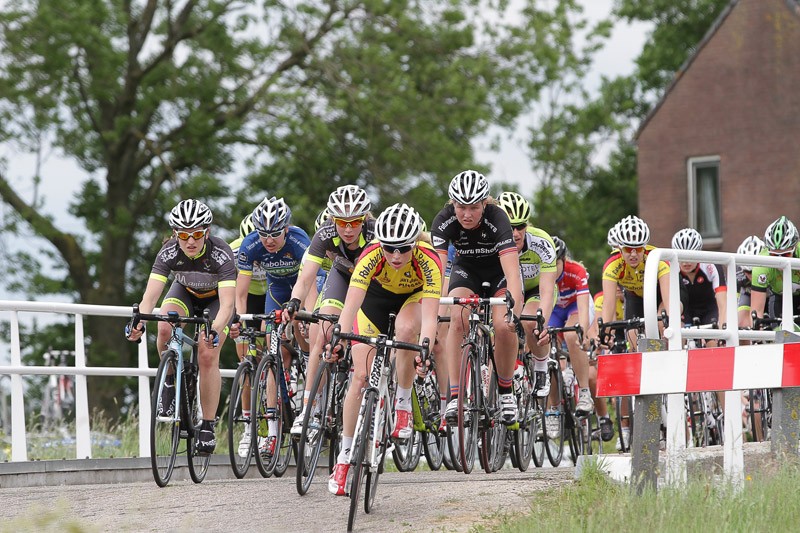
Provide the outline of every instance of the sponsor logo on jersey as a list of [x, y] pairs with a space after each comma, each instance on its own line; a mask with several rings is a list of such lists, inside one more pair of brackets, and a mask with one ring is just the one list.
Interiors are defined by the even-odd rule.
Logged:
[[358, 275], [360, 277], [366, 279], [368, 278], [370, 272], [375, 268], [382, 258], [382, 254], [377, 253], [359, 270]]
[[759, 274], [758, 279], [759, 284], [762, 285], [766, 285], [767, 281], [767, 275], [765, 274]]
[[177, 244], [169, 248], [163, 250], [161, 254], [161, 261], [168, 262], [177, 257], [179, 248]]
[[216, 248], [211, 251], [211, 259], [217, 263], [218, 265], [222, 265], [230, 261], [231, 257], [223, 250]]
[[527, 245], [528, 249], [539, 255], [543, 262], [550, 263], [556, 261], [556, 254], [554, 248], [546, 239], [536, 238], [528, 234]]
[[434, 246], [439, 246], [445, 243], [446, 241], [445, 239], [437, 236], [432, 236], [432, 241]]

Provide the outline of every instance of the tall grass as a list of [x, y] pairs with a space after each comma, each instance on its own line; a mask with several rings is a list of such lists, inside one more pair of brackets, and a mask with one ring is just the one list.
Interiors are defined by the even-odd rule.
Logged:
[[797, 531], [800, 520], [800, 499], [795, 495], [800, 484], [800, 465], [796, 462], [787, 462], [778, 467], [763, 470], [747, 478], [741, 491], [734, 491], [727, 482], [712, 478], [695, 477], [682, 488], [659, 488], [657, 493], [651, 490], [639, 496], [627, 485], [621, 485], [611, 480], [594, 465], [586, 468], [581, 479], [572, 485], [536, 494], [530, 503], [530, 511], [524, 514], [499, 516], [497, 526], [476, 526], [475, 531], [527, 532], [532, 531], [560, 531], [607, 532], [611, 530], [659, 532], [760, 531]]

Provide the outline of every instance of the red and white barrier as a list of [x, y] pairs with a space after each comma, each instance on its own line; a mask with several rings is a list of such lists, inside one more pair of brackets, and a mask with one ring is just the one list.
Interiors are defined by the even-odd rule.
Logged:
[[597, 395], [602, 397], [683, 393], [692, 392], [742, 390], [762, 388], [800, 387], [800, 344], [761, 345], [617, 354], [601, 355], [598, 360]]

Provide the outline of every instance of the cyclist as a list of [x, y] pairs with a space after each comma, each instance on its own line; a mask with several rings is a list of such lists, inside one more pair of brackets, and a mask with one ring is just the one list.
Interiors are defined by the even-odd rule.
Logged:
[[[447, 291], [450, 297], [465, 297], [482, 292], [481, 285], [485, 281], [490, 283], [490, 296], [503, 296], [508, 290], [514, 298], [513, 314], [518, 317], [522, 308], [522, 284], [520, 264], [509, 219], [502, 209], [490, 202], [488, 180], [479, 172], [467, 170], [456, 175], [451, 181], [448, 191], [450, 201], [436, 216], [432, 225], [432, 242], [443, 264], [447, 261], [448, 243], [453, 243], [456, 253], [452, 265]], [[495, 331], [495, 360], [497, 367], [499, 398], [503, 423], [512, 424], [516, 421], [517, 406], [512, 387], [518, 349], [517, 320], [507, 321], [505, 317], [506, 309], [501, 306], [494, 306], [492, 315]], [[452, 397], [445, 414], [448, 424], [456, 423], [460, 375], [460, 348], [468, 319], [467, 308], [451, 311], [451, 320], [445, 348]]]
[[[375, 225], [376, 240], [367, 246], [355, 266], [340, 319], [341, 331], [347, 333], [354, 330], [358, 334], [372, 336], [387, 332], [390, 312], [396, 314], [395, 340], [416, 344], [421, 338], [434, 339], [437, 327], [437, 314], [441, 292], [442, 272], [440, 259], [431, 245], [419, 239], [422, 225], [420, 217], [414, 209], [404, 204], [394, 204], [379, 215]], [[329, 492], [344, 496], [349, 466], [349, 458], [363, 390], [366, 385], [374, 351], [369, 345], [354, 343], [352, 347], [353, 376], [344, 401], [342, 443], [335, 468], [329, 480]], [[411, 388], [415, 374], [413, 352], [398, 350], [396, 354], [397, 383], [396, 408], [396, 422], [392, 432], [394, 438], [408, 438], [412, 435]]]
[[[264, 312], [267, 286], [265, 272], [259, 263], [255, 265], [252, 273], [250, 286], [247, 295], [246, 312], [251, 314]], [[246, 236], [256, 231], [252, 218], [252, 212], [242, 219], [239, 228], [239, 237], [229, 243], [234, 257], [238, 255], [240, 245]], [[246, 382], [242, 388], [242, 413], [245, 418], [250, 418], [250, 383]], [[249, 431], [245, 431], [241, 438], [238, 449], [239, 455], [244, 458], [250, 451], [251, 436]], [[236, 336], [235, 341], [237, 354], [239, 361], [243, 360], [248, 348], [248, 341], [243, 337]], [[245, 326], [260, 327], [259, 321], [248, 322]], [[262, 338], [257, 340], [262, 344]]]
[[[330, 218], [314, 235], [303, 263], [304, 267], [292, 291], [291, 298], [285, 307], [289, 319], [299, 309], [315, 282], [318, 270], [326, 258], [333, 262], [316, 303], [316, 310], [324, 314], [340, 314], [353, 270], [355, 262], [368, 243], [374, 238], [374, 226], [375, 222], [370, 213], [371, 203], [365, 191], [356, 185], [345, 185], [339, 187], [329, 195], [327, 206]], [[306, 375], [312, 377], [316, 374], [324, 345], [329, 341], [329, 332], [320, 327], [318, 335], [310, 339], [310, 353]], [[290, 433], [299, 436], [302, 432], [303, 412], [295, 420]], [[310, 391], [306, 391], [303, 400], [303, 410], [307, 407]]]
[[[746, 265], [737, 266], [737, 283], [738, 297], [737, 306], [739, 327], [743, 328], [751, 325], [752, 318], [750, 314], [751, 306], [752, 266]], [[760, 255], [765, 248], [765, 243], [757, 236], [753, 235], [744, 239], [737, 250], [737, 254], [750, 255]], [[740, 344], [750, 343], [748, 341], [740, 341]]]
[[[595, 399], [594, 404], [600, 431], [600, 436], [603, 441], [607, 442], [613, 439], [614, 433], [613, 423], [608, 413], [608, 404], [606, 398], [596, 398], [597, 374], [597, 368], [596, 363], [590, 367], [589, 383], [592, 394]], [[620, 285], [617, 285], [614, 301], [615, 301], [615, 312], [613, 320], [624, 320], [624, 291]], [[604, 293], [601, 291], [594, 295], [594, 301], [595, 317], [600, 317], [602, 313], [604, 298]], [[597, 328], [597, 322], [595, 318], [591, 330], [596, 332]]]
[[[713, 324], [726, 317], [726, 301], [727, 288], [724, 271], [720, 265], [687, 261], [679, 261], [680, 294], [683, 311], [683, 323], [690, 326], [694, 318], [698, 318], [701, 324]], [[673, 249], [700, 251], [703, 245], [701, 234], [693, 228], [684, 228], [674, 234], [671, 243]], [[708, 340], [705, 345], [711, 348], [717, 346], [717, 340]]]
[[[783, 273], [781, 268], [761, 267], [752, 267], [751, 307], [756, 313], [758, 317], [762, 317], [766, 308], [771, 317], [782, 317], [783, 287]], [[785, 216], [781, 216], [769, 225], [766, 230], [764, 239], [765, 249], [761, 251], [760, 255], [764, 255], [793, 258], [800, 258], [800, 249], [798, 231], [794, 224]], [[793, 296], [792, 315], [800, 314], [800, 270], [793, 270], [792, 275]], [[768, 301], [768, 291], [772, 291]]]
[[[616, 293], [618, 285], [625, 289], [624, 318], [644, 317], [644, 271], [648, 255], [656, 247], [649, 245], [650, 233], [648, 225], [640, 217], [629, 215], [616, 224], [616, 241], [620, 251], [611, 255], [604, 265], [602, 277], [603, 293], [608, 295]], [[658, 286], [657, 301], [661, 309], [668, 308], [669, 288], [669, 265], [662, 260], [658, 266]], [[603, 300], [602, 313], [603, 322], [614, 321], [616, 305], [613, 299], [607, 298]], [[627, 448], [630, 436], [626, 420], [617, 446]], [[635, 338], [630, 338], [631, 345], [635, 346]], [[629, 416], [628, 412], [622, 412], [622, 416]], [[628, 405], [623, 401], [623, 407]]]
[[[556, 248], [550, 235], [542, 229], [527, 224], [531, 212], [529, 203], [519, 193], [509, 192], [502, 192], [498, 198], [498, 203], [508, 216], [512, 227], [514, 243], [518, 252], [523, 280], [524, 300], [523, 314], [534, 315], [541, 309], [545, 323], [549, 322], [558, 290], [556, 284], [557, 275], [556, 258]], [[549, 374], [547, 370], [549, 351], [547, 334], [536, 331], [536, 324], [532, 321], [524, 321], [523, 326], [525, 333], [527, 350], [533, 355], [536, 380], [535, 389], [541, 398], [549, 394]]]
[[[248, 295], [252, 277], [257, 265], [266, 272], [267, 292], [262, 312], [267, 314], [279, 309], [289, 300], [292, 289], [297, 280], [302, 258], [308, 248], [310, 240], [305, 231], [291, 224], [291, 210], [282, 198], [272, 197], [263, 199], [252, 212], [252, 219], [256, 230], [245, 237], [240, 247], [237, 264], [239, 270], [236, 289], [236, 309], [241, 313], [246, 312]], [[277, 420], [269, 418], [270, 409], [274, 409], [277, 398], [270, 395], [267, 400], [268, 416], [268, 437], [259, 439], [259, 451], [266, 460], [274, 454], [277, 441]], [[291, 368], [291, 355], [283, 350], [283, 367], [287, 369]]]
[[[569, 258], [567, 244], [560, 238], [554, 235], [553, 240], [556, 246], [557, 262], [557, 285], [559, 293], [557, 302], [549, 321], [548, 326], [558, 327], [580, 325], [583, 331], [588, 334], [592, 317], [591, 300], [588, 283], [588, 273], [582, 264]], [[585, 346], [588, 344], [588, 335], [584, 336], [582, 345], [575, 332], [567, 332], [564, 336], [568, 349], [571, 364], [580, 387], [578, 398], [576, 404], [576, 417], [588, 416], [593, 410], [593, 401], [589, 386], [589, 361]]]
[[[219, 401], [221, 382], [219, 367], [220, 350], [228, 333], [234, 310], [236, 275], [236, 267], [230, 246], [221, 238], [211, 235], [210, 228], [213, 216], [206, 204], [194, 199], [180, 201], [172, 210], [168, 218], [174, 235], [164, 243], [155, 260], [139, 308], [143, 314], [151, 314], [171, 273], [175, 278], [160, 306], [161, 313], [176, 312], [182, 316], [200, 316], [207, 307], [213, 320], [210, 332], [201, 331], [198, 352], [201, 402], [203, 417], [198, 434], [197, 452], [204, 454], [212, 454], [216, 445], [214, 430], [216, 413]], [[157, 406], [161, 414], [174, 413], [174, 376], [168, 377], [161, 400], [168, 404]], [[157, 344], [159, 353], [164, 351], [171, 334], [171, 326], [165, 322], [159, 322]], [[128, 339], [135, 342], [142, 336], [144, 329], [140, 324], [130, 332]]]

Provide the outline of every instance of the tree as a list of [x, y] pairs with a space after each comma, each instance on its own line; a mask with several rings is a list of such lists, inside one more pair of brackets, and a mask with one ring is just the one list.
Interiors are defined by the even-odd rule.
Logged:
[[[68, 232], [42, 210], [42, 199], [26, 200], [6, 175], [0, 171], [0, 198], [14, 210], [13, 224], [26, 223], [48, 243], [44, 255], [54, 256], [59, 272], [53, 276], [35, 266], [24, 280], [31, 294], [61, 292], [88, 304], [124, 304], [137, 300], [165, 229], [163, 214], [182, 197], [200, 197], [212, 204], [218, 226], [232, 228], [265, 192], [285, 196], [295, 208], [298, 221], [309, 226], [328, 191], [342, 181], [367, 186], [381, 204], [404, 198], [422, 203], [428, 216], [443, 202], [443, 184], [457, 171], [474, 164], [471, 140], [492, 125], [508, 126], [540, 91], [559, 76], [558, 43], [576, 2], [560, 2], [551, 12], [527, 9], [507, 23], [508, 2], [456, 0], [441, 4], [400, 0], [308, 0], [289, 3], [242, 0], [125, 1], [41, 0], [35, 3], [9, 0], [0, 16], [3, 45], [0, 55], [0, 112], [5, 124], [0, 140], [33, 153], [52, 150], [75, 161], [87, 174], [80, 192], [70, 201], [70, 213], [85, 225], [80, 232]], [[86, 325], [91, 337], [90, 364], [128, 365], [133, 352], [122, 348], [120, 321], [95, 319]], [[93, 405], [109, 407], [123, 385], [112, 380], [94, 382]]]

